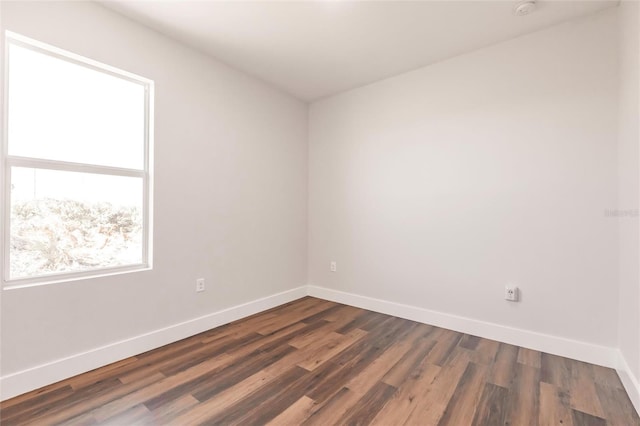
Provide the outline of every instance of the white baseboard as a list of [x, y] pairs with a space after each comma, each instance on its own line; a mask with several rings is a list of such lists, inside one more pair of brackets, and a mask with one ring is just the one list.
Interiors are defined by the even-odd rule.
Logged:
[[640, 414], [640, 381], [632, 372], [630, 367], [622, 353], [618, 351], [619, 362], [617, 369], [618, 374], [622, 382], [624, 387], [636, 410]]
[[551, 335], [525, 330], [435, 311], [414, 306], [406, 305], [321, 287], [310, 285], [308, 289], [308, 295], [357, 307], [448, 329], [544, 352], [612, 368], [616, 368], [619, 364], [618, 351], [614, 348], [573, 340]]
[[219, 326], [278, 306], [300, 298], [307, 295], [307, 286], [297, 288], [259, 299], [170, 326], [67, 357], [4, 376], [0, 378], [0, 400], [4, 400], [24, 393], [94, 369], [197, 334]]

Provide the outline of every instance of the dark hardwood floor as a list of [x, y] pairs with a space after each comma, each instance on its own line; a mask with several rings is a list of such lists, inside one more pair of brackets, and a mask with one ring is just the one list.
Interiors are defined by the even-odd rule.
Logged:
[[0, 404], [1, 425], [95, 424], [124, 425], [260, 424], [285, 425], [311, 424], [442, 425], [640, 425], [640, 421], [615, 372], [610, 369], [313, 298], [305, 298], [280, 307], [22, 395]]

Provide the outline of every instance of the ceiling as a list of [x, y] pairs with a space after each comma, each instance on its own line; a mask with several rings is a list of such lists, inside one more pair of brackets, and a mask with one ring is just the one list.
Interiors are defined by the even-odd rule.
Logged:
[[535, 12], [525, 16], [514, 16], [513, 9], [516, 1], [291, 1], [166, 1], [115, 0], [102, 2], [103, 5], [212, 56], [236, 68], [261, 79], [302, 100], [311, 101], [433, 63], [555, 24], [617, 5], [617, 0], [591, 1], [563, 1], [539, 0]]

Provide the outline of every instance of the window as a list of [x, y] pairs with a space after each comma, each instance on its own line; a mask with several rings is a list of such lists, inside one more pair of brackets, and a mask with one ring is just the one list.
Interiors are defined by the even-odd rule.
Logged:
[[41, 43], [7, 32], [7, 54], [4, 140], [5, 224], [4, 241], [5, 280], [10, 286], [69, 279], [149, 268], [151, 264], [150, 243], [150, 146], [152, 81]]

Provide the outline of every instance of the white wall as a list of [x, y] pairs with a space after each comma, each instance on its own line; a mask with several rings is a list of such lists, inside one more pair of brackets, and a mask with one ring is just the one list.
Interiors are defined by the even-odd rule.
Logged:
[[[639, 181], [640, 177], [638, 170], [640, 131], [639, 127], [640, 107], [640, 87], [639, 83], [640, 73], [640, 10], [639, 3], [635, 1], [623, 1], [619, 7], [620, 19], [619, 31], [620, 55], [619, 91], [620, 99], [619, 109], [618, 198], [619, 208], [625, 210], [638, 210]], [[640, 254], [638, 248], [639, 236], [638, 217], [622, 217], [618, 220], [619, 230], [619, 263], [620, 285], [619, 312], [619, 346], [627, 372], [631, 377], [630, 383], [635, 381], [635, 403], [640, 411], [640, 286], [639, 266]], [[627, 385], [630, 395], [632, 390]]]
[[[617, 56], [616, 9], [563, 24], [313, 103], [310, 108], [309, 135], [309, 282], [313, 285], [574, 340], [609, 347], [617, 347], [617, 220], [605, 218], [604, 209], [616, 208]], [[521, 288], [521, 303], [503, 301], [504, 285], [510, 283]], [[338, 273], [329, 272], [329, 261], [338, 261]]]
[[[3, 376], [158, 329], [306, 284], [307, 132], [307, 105], [262, 83], [122, 17], [92, 2], [1, 2], [2, 27], [154, 80], [156, 92], [155, 115], [155, 164], [154, 271], [6, 291], [2, 291], [2, 372]], [[195, 278], [207, 278], [207, 292], [195, 294]]]

